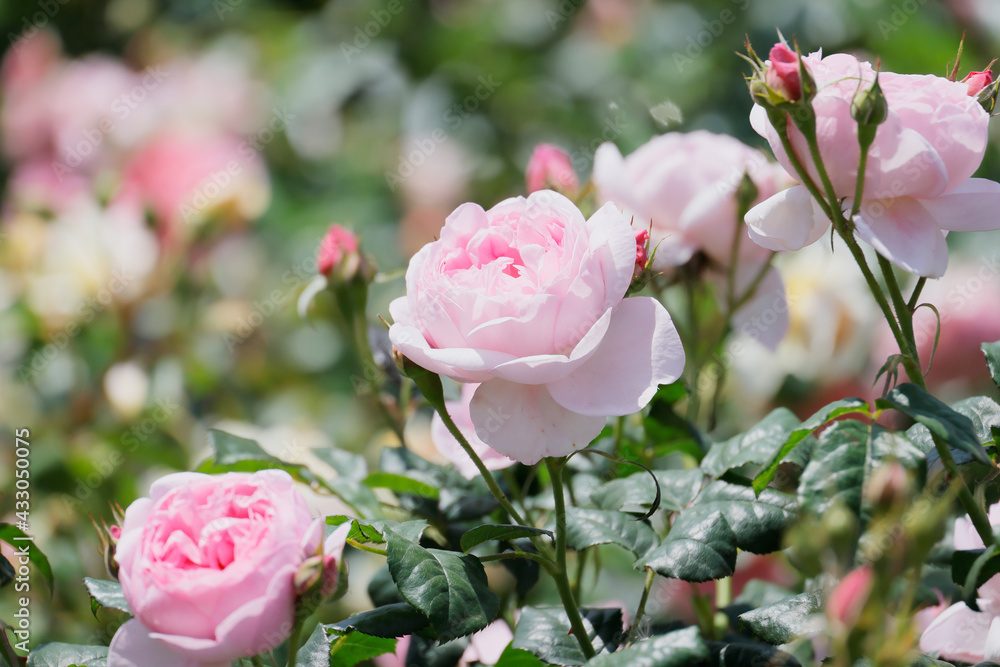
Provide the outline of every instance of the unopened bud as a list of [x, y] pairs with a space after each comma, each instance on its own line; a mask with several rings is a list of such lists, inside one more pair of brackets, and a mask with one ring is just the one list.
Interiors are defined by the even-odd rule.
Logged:
[[870, 566], [865, 565], [850, 572], [836, 587], [830, 597], [827, 604], [827, 613], [831, 619], [846, 626], [852, 626], [858, 618], [871, 592], [873, 584], [873, 572]]
[[865, 492], [866, 501], [875, 507], [887, 509], [909, 500], [910, 494], [910, 481], [906, 469], [897, 461], [889, 461], [878, 468], [871, 477]]
[[318, 271], [333, 282], [338, 281], [349, 282], [359, 277], [365, 282], [370, 282], [373, 273], [368, 263], [361, 253], [357, 236], [353, 232], [335, 223], [329, 229], [321, 242], [317, 260]]
[[970, 72], [966, 77], [962, 79], [962, 83], [967, 83], [968, 88], [967, 92], [969, 96], [976, 96], [986, 87], [993, 83], [993, 76], [991, 71], [982, 71]]
[[569, 155], [559, 147], [551, 144], [543, 143], [536, 146], [529, 160], [526, 171], [526, 186], [529, 193], [546, 189], [551, 187], [565, 193], [575, 193], [579, 188], [579, 182]]
[[771, 49], [769, 55], [770, 64], [765, 73], [764, 80], [768, 87], [782, 96], [785, 100], [796, 101], [802, 98], [802, 82], [800, 76], [799, 56], [784, 43], [777, 43]]
[[304, 596], [319, 588], [323, 579], [324, 563], [324, 557], [321, 555], [316, 555], [305, 559], [295, 574], [293, 579], [295, 591], [298, 597]]
[[868, 89], [858, 92], [853, 99], [851, 109], [852, 116], [858, 124], [858, 130], [859, 142], [867, 148], [874, 140], [877, 126], [883, 123], [888, 117], [888, 105], [876, 74], [875, 81]]
[[648, 245], [650, 241], [650, 233], [645, 229], [635, 230], [636, 252], [635, 266], [633, 274], [633, 279], [638, 278], [645, 270], [649, 261], [648, 252]]

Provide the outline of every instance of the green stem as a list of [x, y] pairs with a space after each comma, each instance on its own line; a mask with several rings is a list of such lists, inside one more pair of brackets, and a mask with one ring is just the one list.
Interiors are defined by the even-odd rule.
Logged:
[[575, 596], [579, 596], [582, 589], [583, 578], [589, 550], [583, 550], [582, 552], [578, 552], [576, 562], [576, 571], [572, 589]]
[[489, 554], [482, 556], [478, 556], [478, 559], [483, 562], [487, 562], [523, 558], [535, 561], [546, 567], [550, 563], [546, 559], [538, 555], [522, 551], [515, 552], [505, 552], [493, 554]]
[[572, 630], [585, 656], [588, 660], [596, 655], [585, 627], [576, 601], [573, 595], [567, 574], [566, 559], [566, 509], [563, 491], [562, 474], [565, 459], [550, 458], [546, 458], [546, 464], [551, 480], [555, 506], [556, 530], [556, 563], [552, 574], [571, 625]]
[[288, 641], [289, 645], [287, 661], [287, 667], [296, 667], [297, 657], [301, 636], [302, 629], [305, 619], [297, 619], [297, 621], [290, 637]]
[[264, 667], [263, 661], [258, 654], [250, 658], [251, 663], [256, 667]]
[[920, 277], [915, 285], [908, 302], [907, 305], [908, 310], [912, 313], [916, 308], [918, 304], [919, 298], [926, 283], [927, 279], [926, 277]]
[[903, 296], [890, 262], [880, 254], [877, 254], [880, 268], [886, 283], [887, 290], [892, 300], [899, 322], [901, 336], [903, 340], [899, 340], [900, 349], [904, 356], [904, 365], [910, 380], [925, 389], [926, 385], [919, 359], [919, 353], [916, 345], [911, 311]]
[[349, 312], [344, 315], [349, 319], [357, 351], [361, 360], [363, 376], [365, 367], [373, 370], [373, 376], [368, 382], [372, 398], [382, 418], [391, 429], [402, 446], [406, 446], [403, 426], [391, 413], [379, 395], [377, 383], [383, 373], [375, 363], [368, 338], [367, 321], [365, 317], [354, 312]]
[[348, 537], [346, 541], [347, 544], [359, 550], [383, 556], [386, 556], [387, 552], [384, 550], [366, 545]]
[[638, 635], [651, 589], [652, 584], [656, 573], [652, 569], [646, 568], [647, 572], [643, 592], [639, 602], [635, 616], [626, 641], [626, 645], [630, 645], [635, 642]]
[[724, 638], [725, 634], [729, 627], [729, 618], [721, 610], [729, 606], [732, 601], [732, 577], [725, 577], [715, 581], [716, 591], [715, 605], [716, 611], [713, 617], [713, 627], [716, 638], [720, 640]]
[[989, 519], [984, 510], [976, 501], [964, 479], [958, 471], [956, 463], [947, 444], [941, 439], [934, 435], [933, 440], [938, 453], [945, 468], [958, 485], [958, 497], [963, 507], [969, 516], [977, 532], [985, 545], [1000, 544], [994, 536], [993, 529]]

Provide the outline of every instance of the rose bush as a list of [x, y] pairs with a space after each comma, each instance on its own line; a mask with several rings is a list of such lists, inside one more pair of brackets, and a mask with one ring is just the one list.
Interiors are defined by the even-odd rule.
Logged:
[[503, 455], [528, 464], [547, 456], [564, 456], [587, 445], [602, 430], [607, 416], [631, 414], [650, 401], [658, 385], [676, 380], [683, 369], [684, 353], [669, 314], [656, 300], [646, 297], [624, 298], [632, 279], [637, 254], [635, 236], [626, 218], [612, 205], [605, 205], [587, 221], [572, 201], [552, 191], [542, 191], [503, 201], [487, 211], [475, 204], [464, 204], [448, 217], [439, 240], [425, 246], [411, 259], [406, 275], [407, 295], [392, 301], [390, 339], [399, 352], [420, 366], [460, 381], [481, 383], [471, 402], [471, 416], [480, 439]]
[[[853, 220], [856, 235], [901, 268], [923, 276], [940, 278], [948, 264], [947, 231], [982, 231], [1000, 228], [996, 211], [1000, 203], [1000, 183], [971, 177], [983, 159], [987, 144], [989, 116], [976, 97], [969, 94], [969, 84], [931, 75], [905, 75], [882, 71], [878, 78], [888, 106], [888, 118], [879, 126], [867, 158], [862, 203]], [[872, 86], [876, 74], [871, 65], [845, 53], [824, 57], [815, 52], [802, 59], [818, 90], [810, 104], [815, 113], [818, 150], [833, 190], [847, 212], [854, 204], [860, 157], [857, 122], [851, 114], [856, 95]], [[817, 241], [830, 227], [830, 221], [802, 184], [779, 192], [749, 211], [746, 218], [753, 240], [772, 250], [796, 250]], [[767, 140], [778, 160], [792, 176], [798, 173], [764, 107], [757, 103], [749, 114], [753, 128]], [[793, 123], [788, 123], [788, 139], [811, 180], [822, 189], [822, 179], [811, 157], [807, 139]], [[770, 64], [767, 71], [786, 64]]]
[[[321, 526], [312, 516], [288, 473], [274, 469], [251, 474], [233, 473], [217, 476], [194, 473], [177, 473], [163, 477], [152, 485], [149, 497], [136, 500], [126, 511], [116, 552], [122, 590], [135, 617], [120, 628], [110, 646], [108, 667], [226, 666], [234, 659], [272, 650], [292, 632], [296, 599], [293, 577], [305, 559], [317, 552], [322, 536]], [[339, 560], [347, 525], [328, 539], [325, 556]]]

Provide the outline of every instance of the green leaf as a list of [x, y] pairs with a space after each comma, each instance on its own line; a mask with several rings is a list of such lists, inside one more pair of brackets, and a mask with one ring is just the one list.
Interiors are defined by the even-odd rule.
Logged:
[[989, 343], [982, 343], [981, 348], [985, 356], [987, 365], [991, 376], [995, 384], [1000, 388], [1000, 341]]
[[384, 543], [383, 534], [386, 528], [390, 528], [400, 535], [412, 541], [416, 542], [420, 540], [421, 536], [428, 526], [427, 521], [422, 519], [403, 522], [377, 520], [373, 521], [340, 515], [326, 517], [326, 524], [333, 526], [339, 526], [348, 521], [353, 522], [347, 538], [362, 542]]
[[85, 577], [84, 582], [85, 586], [91, 598], [91, 610], [96, 616], [97, 610], [101, 607], [123, 611], [129, 614], [133, 614], [123, 594], [121, 583]]
[[614, 544], [631, 551], [639, 559], [657, 545], [657, 536], [650, 526], [644, 522], [635, 520], [622, 512], [607, 510], [588, 509], [569, 507], [566, 512], [566, 537], [567, 545], [574, 550], [581, 551], [598, 544]]
[[546, 667], [543, 662], [526, 650], [515, 648], [510, 644], [503, 652], [494, 667]]
[[779, 650], [773, 646], [749, 642], [730, 643], [714, 642], [708, 642], [707, 646], [713, 657], [712, 667], [745, 667], [749, 665], [765, 665], [769, 667], [801, 667], [801, 663], [792, 656]]
[[799, 486], [799, 496], [802, 509], [818, 515], [823, 513], [839, 501], [860, 516], [862, 512], [862, 496], [865, 480], [882, 460], [893, 458], [905, 466], [912, 468], [920, 465], [924, 458], [923, 452], [901, 434], [887, 430], [880, 426], [852, 420], [836, 422], [821, 434], [810, 461], [801, 475]]
[[317, 625], [305, 644], [301, 646], [295, 660], [295, 667], [330, 667], [331, 663], [330, 653], [331, 649], [330, 641], [324, 628], [322, 625]]
[[[587, 661], [576, 638], [572, 633], [570, 623], [563, 608], [524, 607], [514, 632], [513, 647], [527, 651], [549, 664], [568, 666], [585, 664]], [[623, 622], [621, 608], [607, 609], [581, 609], [583, 623], [595, 651], [599, 654], [613, 652], [622, 638]]]
[[526, 538], [541, 534], [552, 536], [552, 532], [547, 530], [517, 525], [503, 524], [486, 524], [471, 529], [462, 536], [460, 544], [462, 550], [467, 553], [477, 546], [489, 541], [507, 541], [519, 538]]
[[907, 383], [894, 388], [884, 399], [879, 399], [875, 405], [881, 409], [893, 408], [902, 412], [918, 423], [928, 428], [932, 436], [939, 438], [952, 447], [968, 454], [975, 460], [986, 465], [993, 465], [976, 434], [971, 420], [938, 400], [916, 385]]
[[701, 463], [701, 468], [707, 475], [718, 478], [730, 470], [736, 469], [751, 463], [761, 465], [770, 463], [785, 444], [791, 432], [799, 426], [800, 421], [789, 409], [781, 407], [774, 410], [757, 424], [744, 433], [723, 442], [713, 444]]
[[693, 582], [706, 581], [732, 575], [735, 569], [737, 550], [741, 549], [760, 554], [772, 552], [781, 548], [782, 533], [795, 517], [797, 504], [795, 497], [767, 488], [756, 498], [753, 488], [717, 481], [706, 487], [692, 505], [678, 514], [668, 534], [660, 545], [640, 561], [661, 575]]
[[383, 531], [387, 544], [387, 561], [391, 575], [405, 600], [427, 616], [442, 642], [468, 635], [484, 628], [495, 619], [499, 606], [499, 598], [489, 589], [485, 571], [480, 561], [472, 555], [434, 549], [426, 549], [387, 528]]
[[407, 476], [383, 472], [376, 472], [365, 478], [363, 483], [370, 488], [386, 488], [397, 494], [405, 493], [427, 498], [436, 499], [440, 496], [438, 488], [429, 484]]
[[[952, 581], [960, 586], [964, 586], [973, 568], [986, 551], [986, 549], [955, 551], [952, 558], [951, 573]], [[1000, 554], [994, 554], [981, 564], [979, 575], [975, 584], [977, 588], [990, 578], [1000, 573]]]
[[750, 631], [753, 636], [769, 644], [778, 645], [787, 643], [822, 627], [822, 621], [813, 616], [822, 611], [823, 597], [820, 592], [798, 594], [783, 601], [741, 614], [739, 618], [742, 627]]
[[27, 667], [106, 667], [108, 652], [108, 647], [100, 646], [87, 646], [62, 643], [48, 643], [40, 646], [30, 652], [27, 662]]
[[4, 542], [13, 547], [19, 554], [26, 546], [28, 559], [36, 568], [43, 577], [48, 586], [49, 591], [53, 591], [54, 581], [51, 566], [47, 558], [26, 533], [14, 525], [6, 523], [0, 523], [0, 542]]
[[690, 627], [640, 641], [625, 649], [609, 654], [595, 657], [587, 663], [587, 667], [682, 667], [700, 665], [709, 659], [709, 652], [696, 627]]
[[[656, 486], [648, 473], [638, 472], [627, 477], [613, 480], [602, 485], [591, 493], [590, 500], [601, 509], [645, 513], [651, 505], [655, 497]], [[700, 489], [704, 476], [700, 469], [695, 468], [687, 470], [661, 470], [652, 472], [661, 490], [660, 508], [668, 512], [678, 512], [689, 504], [695, 497]]]
[[860, 398], [847, 398], [826, 405], [804, 421], [796, 428], [789, 433], [785, 442], [773, 458], [757, 475], [753, 481], [753, 488], [756, 493], [761, 493], [772, 481], [781, 463], [801, 443], [814, 431], [834, 419], [849, 414], [869, 414], [868, 404]]
[[255, 462], [268, 463], [270, 468], [287, 466], [287, 464], [269, 454], [254, 440], [244, 438], [216, 429], [210, 429], [208, 435], [209, 443], [214, 453], [214, 464], [221, 466], [234, 466], [246, 462]]
[[331, 630], [343, 633], [354, 631], [380, 638], [395, 638], [416, 633], [429, 625], [428, 618], [408, 603], [399, 603], [378, 607], [369, 611], [359, 613], [335, 624], [328, 626]]
[[397, 643], [396, 638], [388, 638], [376, 637], [357, 632], [350, 632], [345, 634], [337, 632], [340, 636], [333, 640], [329, 662], [329, 667], [353, 667], [357, 664], [381, 655], [395, 652]]
[[13, 581], [16, 575], [16, 572], [13, 566], [4, 556], [0, 555], [0, 589]]

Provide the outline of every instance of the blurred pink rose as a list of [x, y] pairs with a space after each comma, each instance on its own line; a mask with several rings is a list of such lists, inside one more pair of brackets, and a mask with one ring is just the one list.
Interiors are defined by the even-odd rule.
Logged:
[[[513, 639], [513, 634], [508, 624], [503, 619], [497, 619], [485, 628], [469, 637], [469, 643], [455, 667], [471, 667], [478, 664], [485, 665], [495, 665], [503, 652]], [[411, 640], [408, 635], [398, 639], [395, 653], [376, 657], [372, 660], [377, 667], [406, 667], [406, 660]]]
[[779, 92], [787, 99], [793, 101], [798, 100], [802, 97], [798, 55], [781, 42], [773, 46], [769, 53], [770, 65], [766, 71], [765, 78], [767, 85]]
[[[981, 611], [974, 612], [961, 602], [953, 605], [936, 617], [920, 638], [920, 650], [947, 660], [958, 660], [971, 663], [1000, 660], [1000, 575], [995, 575], [979, 588], [977, 603]], [[956, 519], [954, 531], [954, 550], [984, 549], [984, 545], [968, 516]], [[1000, 527], [1000, 504], [993, 504], [989, 511], [989, 520], [994, 529]]]
[[[152, 485], [149, 498], [138, 499], [127, 510], [116, 552], [122, 589], [135, 617], [120, 628], [110, 646], [108, 667], [187, 667], [228, 665], [232, 660], [275, 648], [292, 630], [295, 602], [294, 575], [306, 557], [316, 553], [323, 530], [318, 520], [314, 520], [289, 475], [283, 471], [267, 470], [251, 474], [231, 473], [219, 476], [189, 473], [168, 474]], [[340, 530], [328, 539], [327, 554], [340, 559], [344, 536]]]
[[845, 625], [850, 626], [854, 624], [870, 594], [873, 583], [873, 572], [870, 566], [864, 565], [848, 573], [834, 589], [827, 603], [826, 610], [829, 617], [835, 621]]
[[[466, 383], [461, 385], [461, 400], [446, 402], [446, 407], [451, 417], [488, 470], [499, 470], [513, 465], [515, 461], [495, 451], [480, 439], [476, 433], [470, 411], [470, 404], [479, 384]], [[459, 443], [449, 431], [439, 415], [435, 413], [431, 425], [431, 436], [433, 444], [440, 454], [450, 461], [461, 474], [468, 479], [472, 479], [479, 475], [478, 469]]]
[[[685, 264], [697, 251], [702, 251], [721, 266], [729, 266], [734, 234], [745, 232], [737, 216], [736, 192], [745, 174], [749, 174], [759, 191], [758, 202], [766, 199], [790, 182], [780, 167], [768, 161], [764, 154], [743, 144], [734, 138], [705, 131], [687, 133], [674, 132], [655, 137], [625, 158], [614, 144], [604, 143], [595, 153], [593, 177], [601, 201], [612, 202], [634, 217], [634, 225], [645, 230], [651, 221], [652, 246], [656, 246], [655, 265], [658, 269]], [[768, 254], [754, 244], [746, 242], [740, 244], [740, 258], [763, 260]]]
[[586, 446], [603, 428], [607, 416], [631, 414], [645, 406], [660, 384], [674, 381], [683, 370], [684, 352], [668, 312], [657, 301], [646, 297], [623, 298], [631, 282], [636, 256], [635, 237], [627, 219], [612, 205], [605, 205], [587, 221], [569, 199], [552, 191], [539, 191], [526, 198], [507, 199], [486, 212], [476, 204], [464, 204], [449, 216], [438, 240], [425, 246], [411, 259], [406, 275], [407, 295], [393, 301], [389, 309], [395, 321], [389, 333], [393, 345], [416, 364], [463, 382], [481, 382], [471, 402], [471, 418], [481, 439], [500, 453], [530, 465], [547, 456], [563, 456]]
[[[945, 231], [982, 231], [1000, 228], [996, 211], [1000, 206], [1000, 184], [988, 180], [970, 178], [981, 163], [987, 144], [989, 115], [974, 97], [968, 96], [968, 85], [932, 75], [903, 75], [882, 71], [878, 78], [888, 104], [888, 119], [879, 126], [866, 163], [863, 204], [854, 220], [857, 235], [898, 266], [922, 276], [937, 277], [944, 273], [948, 258]], [[870, 64], [843, 53], [822, 58], [813, 53], [803, 59], [819, 90], [812, 104], [817, 117], [817, 134], [822, 161], [846, 212], [853, 206], [860, 150], [851, 108], [855, 94], [871, 85], [876, 75]], [[745, 217], [754, 241], [772, 250], [796, 250], [817, 241], [830, 227], [830, 223], [802, 185], [781, 192], [752, 209]], [[791, 175], [796, 173], [762, 107], [755, 104], [750, 117], [753, 128], [767, 139], [779, 161]], [[804, 136], [789, 122], [788, 131], [791, 144], [814, 182], [820, 182]]]
[[561, 148], [552, 144], [542, 143], [536, 146], [527, 165], [526, 174], [526, 186], [529, 193], [549, 188], [553, 188], [566, 193], [575, 192], [580, 185], [568, 154]]
[[345, 259], [353, 259], [357, 263], [359, 247], [358, 238], [353, 232], [335, 223], [329, 229], [321, 242], [317, 260], [318, 272], [323, 275], [328, 275], [336, 268], [352, 275], [356, 270], [355, 266], [352, 270], [344, 265]]
[[934, 621], [939, 616], [949, 608], [948, 604], [939, 590], [933, 589], [938, 599], [938, 604], [925, 607], [914, 614], [914, 624], [917, 631], [922, 634]]

